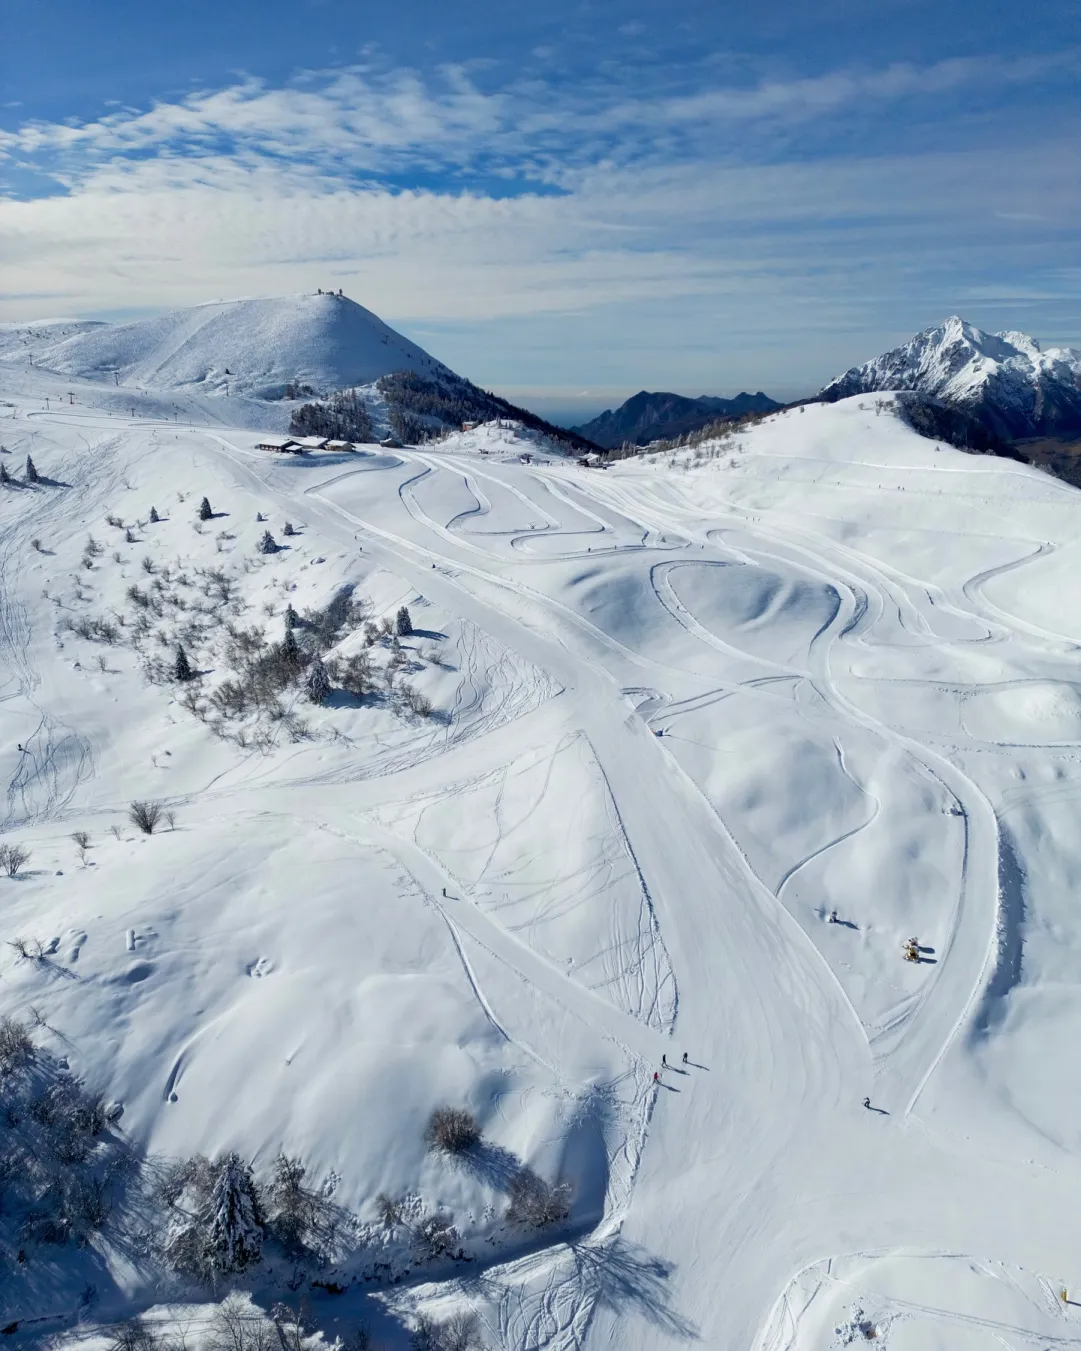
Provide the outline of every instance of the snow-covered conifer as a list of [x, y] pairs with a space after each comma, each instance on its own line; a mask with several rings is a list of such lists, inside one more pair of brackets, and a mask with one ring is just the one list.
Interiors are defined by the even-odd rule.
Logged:
[[331, 689], [329, 676], [325, 665], [321, 659], [317, 658], [310, 666], [305, 683], [307, 696], [312, 703], [319, 704], [323, 703], [329, 694]]
[[277, 546], [270, 531], [268, 530], [264, 532], [257, 547], [259, 552], [263, 554], [271, 554], [277, 551]]
[[409, 612], [407, 607], [403, 605], [397, 612], [396, 619], [396, 632], [398, 636], [408, 636], [412, 634], [413, 629]]
[[288, 603], [285, 613], [285, 625], [287, 630], [291, 630], [297, 626], [299, 622], [299, 617], [291, 603]]
[[25, 480], [29, 483], [37, 483], [39, 480], [39, 476], [31, 456], [28, 455], [26, 461]]
[[183, 646], [178, 643], [174, 667], [174, 678], [180, 682], [187, 682], [193, 678], [193, 674], [188, 657]]
[[207, 496], [204, 496], [201, 501], [198, 511], [198, 520], [205, 521], [213, 518], [213, 512]]
[[242, 1271], [260, 1260], [263, 1238], [262, 1215], [251, 1169], [234, 1151], [226, 1155], [219, 1161], [206, 1215], [205, 1246], [207, 1260], [214, 1269], [224, 1272]]
[[157, 513], [156, 508], [152, 506], [149, 515], [149, 521], [152, 523], [158, 523], [160, 520], [159, 514]]

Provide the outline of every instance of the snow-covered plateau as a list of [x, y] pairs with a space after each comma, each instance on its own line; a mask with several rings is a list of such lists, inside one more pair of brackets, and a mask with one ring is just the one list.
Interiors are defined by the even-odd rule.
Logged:
[[[286, 457], [259, 450], [233, 399], [32, 368], [19, 352], [0, 366], [0, 762], [6, 788], [0, 880], [0, 1329], [12, 1347], [258, 1346], [581, 1348], [814, 1351], [869, 1342], [899, 1351], [1081, 1348], [1081, 914], [1081, 607], [1078, 492], [1026, 465], [938, 447], [905, 427], [887, 394], [783, 411], [718, 441], [589, 470], [508, 424], [482, 426], [425, 447]], [[94, 343], [95, 330], [48, 341]]]

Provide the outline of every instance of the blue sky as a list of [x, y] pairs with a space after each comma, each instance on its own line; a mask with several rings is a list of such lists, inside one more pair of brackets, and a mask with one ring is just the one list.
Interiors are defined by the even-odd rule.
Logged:
[[838, 371], [954, 311], [987, 328], [1022, 328], [1049, 342], [1081, 343], [1081, 6], [1048, 0], [881, 0], [774, 3], [445, 3], [142, 3], [0, 0], [0, 319], [140, 314], [207, 299], [340, 286], [466, 375], [549, 410], [589, 410], [643, 387], [719, 393], [759, 387], [783, 397], [810, 391]]

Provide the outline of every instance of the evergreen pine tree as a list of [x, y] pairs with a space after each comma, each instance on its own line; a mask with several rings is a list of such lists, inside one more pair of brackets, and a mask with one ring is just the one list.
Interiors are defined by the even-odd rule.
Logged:
[[287, 624], [281, 648], [283, 654], [292, 664], [297, 664], [300, 656], [300, 651], [295, 634], [292, 628]]
[[38, 473], [31, 457], [28, 455], [26, 461], [25, 480], [29, 483], [36, 483], [40, 480]]
[[160, 519], [159, 515], [154, 507], [152, 505], [149, 515], [149, 521], [152, 523], [158, 523]]
[[283, 534], [288, 537], [295, 535], [295, 530], [291, 522], [286, 521], [284, 525], [283, 530]]
[[396, 621], [396, 632], [398, 636], [410, 636], [413, 632], [410, 614], [407, 607], [403, 605], [397, 612]]
[[264, 533], [257, 547], [259, 552], [263, 554], [271, 554], [277, 551], [277, 546], [270, 531], [268, 529]]
[[297, 626], [299, 622], [299, 617], [291, 603], [288, 602], [285, 614], [285, 624], [287, 630], [291, 630]]
[[250, 1167], [235, 1152], [226, 1155], [218, 1164], [206, 1216], [205, 1251], [208, 1262], [214, 1269], [224, 1272], [242, 1271], [260, 1260], [263, 1235], [261, 1212]]
[[190, 663], [183, 646], [178, 643], [174, 667], [174, 678], [180, 682], [186, 682], [191, 680], [194, 674], [191, 668]]
[[317, 658], [312, 663], [308, 671], [305, 686], [308, 699], [315, 704], [322, 704], [329, 694], [331, 689], [329, 677], [326, 667], [321, 659]]
[[5, 484], [10, 483], [11, 477], [7, 469], [6, 464], [0, 462], [0, 482]]
[[198, 512], [198, 517], [202, 522], [213, 518], [213, 513], [208, 498], [204, 496], [200, 504]]

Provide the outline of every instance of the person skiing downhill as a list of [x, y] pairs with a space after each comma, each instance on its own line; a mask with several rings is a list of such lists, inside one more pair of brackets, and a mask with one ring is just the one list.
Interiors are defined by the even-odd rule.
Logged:
[[667, 1064], [666, 1055], [662, 1053], [662, 1067], [667, 1068]]
[[870, 1100], [869, 1096], [864, 1098], [863, 1103], [864, 1108], [870, 1110]]
[[684, 1052], [682, 1055], [682, 1062], [684, 1065], [688, 1064], [688, 1053]]
[[654, 1084], [659, 1083], [659, 1074], [656, 1070], [653, 1075], [653, 1080]]

